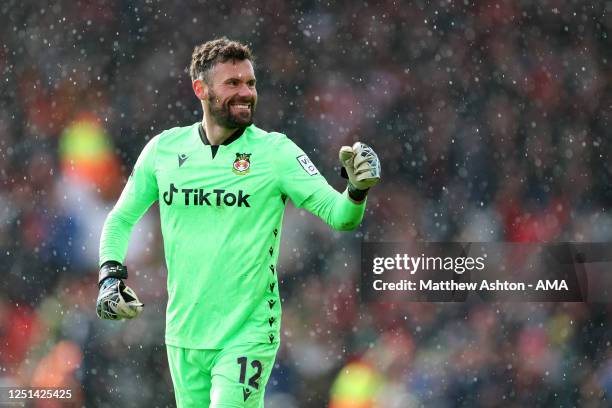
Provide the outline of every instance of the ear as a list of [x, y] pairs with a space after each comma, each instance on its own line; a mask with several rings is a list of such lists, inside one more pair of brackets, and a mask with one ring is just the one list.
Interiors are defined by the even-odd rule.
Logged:
[[192, 82], [192, 87], [196, 96], [201, 100], [203, 101], [208, 99], [208, 86], [204, 81], [200, 79], [196, 79], [196, 80]]

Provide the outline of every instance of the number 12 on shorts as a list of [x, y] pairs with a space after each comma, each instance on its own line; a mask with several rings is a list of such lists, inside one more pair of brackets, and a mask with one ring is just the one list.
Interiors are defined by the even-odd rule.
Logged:
[[[258, 390], [259, 386], [258, 381], [261, 375], [262, 371], [262, 363], [258, 360], [252, 360], [250, 364], [252, 368], [256, 370], [255, 374], [251, 376], [248, 380], [248, 386]], [[240, 366], [240, 373], [239, 382], [243, 384], [247, 384], [246, 382], [247, 358], [245, 356], [237, 358], [237, 362]]]

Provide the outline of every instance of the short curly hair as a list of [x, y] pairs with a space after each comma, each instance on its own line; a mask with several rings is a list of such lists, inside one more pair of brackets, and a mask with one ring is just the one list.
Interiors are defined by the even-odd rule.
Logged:
[[190, 72], [191, 80], [202, 79], [206, 82], [209, 81], [212, 68], [218, 63], [223, 63], [230, 60], [235, 61], [250, 60], [254, 65], [254, 58], [252, 52], [248, 46], [237, 41], [230, 40], [226, 37], [221, 37], [196, 46], [193, 51], [190, 67]]

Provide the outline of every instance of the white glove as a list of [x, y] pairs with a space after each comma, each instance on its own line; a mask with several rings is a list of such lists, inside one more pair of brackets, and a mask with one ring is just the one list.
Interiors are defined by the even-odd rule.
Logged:
[[96, 311], [99, 318], [109, 320], [131, 319], [138, 316], [143, 310], [144, 304], [140, 302], [133, 290], [124, 284], [122, 280], [117, 278], [107, 277], [101, 284], [96, 306]]
[[345, 169], [350, 183], [353, 187], [359, 190], [367, 190], [379, 182], [381, 170], [380, 163], [378, 157], [371, 147], [360, 142], [355, 142], [352, 147], [346, 146], [342, 146], [339, 152], [339, 158], [342, 165]]

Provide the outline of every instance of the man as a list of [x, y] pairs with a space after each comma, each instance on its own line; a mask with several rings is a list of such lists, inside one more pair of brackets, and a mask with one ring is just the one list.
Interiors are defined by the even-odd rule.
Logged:
[[379, 181], [380, 168], [377, 156], [368, 146], [358, 143], [340, 148], [340, 159], [349, 180], [347, 190], [342, 194], [330, 187], [303, 151], [283, 134], [264, 131], [253, 125], [257, 96], [252, 53], [247, 46], [223, 37], [195, 47], [190, 68], [193, 89], [203, 108], [203, 122], [163, 131], [145, 146], [117, 203], [106, 220], [101, 237], [98, 315], [105, 319], [133, 318], [141, 313], [143, 307], [133, 291], [122, 282], [127, 278], [127, 269], [122, 265], [132, 227], [155, 200], [159, 200], [161, 224], [168, 272], [168, 298], [165, 341], [178, 407], [262, 407], [264, 390], [272, 369], [279, 342], [281, 308], [276, 270], [280, 241], [282, 218], [287, 199], [318, 216], [336, 230], [352, 230], [360, 224], [364, 212], [367, 190]]

